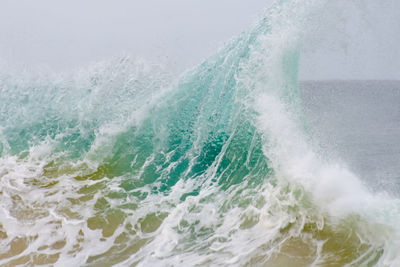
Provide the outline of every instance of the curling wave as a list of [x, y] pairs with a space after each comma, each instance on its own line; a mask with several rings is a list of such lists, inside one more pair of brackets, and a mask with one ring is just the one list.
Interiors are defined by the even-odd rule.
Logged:
[[260, 266], [393, 266], [398, 263], [398, 222], [400, 207], [397, 199], [370, 193], [358, 178], [337, 164], [330, 163], [314, 152], [306, 134], [297, 85], [298, 63], [302, 33], [307, 26], [309, 14], [320, 8], [322, 1], [310, 0], [277, 2], [261, 20], [200, 65], [186, 72], [176, 82], [160, 67], [124, 58], [110, 61], [76, 73], [71, 77], [29, 78], [1, 73], [0, 79], [0, 265], [37, 264], [88, 266], [179, 266], [213, 265]]

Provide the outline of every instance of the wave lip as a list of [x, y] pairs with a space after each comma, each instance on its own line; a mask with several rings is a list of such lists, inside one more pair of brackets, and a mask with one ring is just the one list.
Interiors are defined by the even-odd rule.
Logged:
[[1, 126], [0, 191], [0, 241], [5, 249], [0, 252], [0, 265], [53, 264], [61, 266], [67, 261], [79, 265], [95, 266], [102, 265], [238, 265], [326, 266], [389, 265], [397, 263], [397, 221], [399, 209], [398, 200], [370, 193], [357, 177], [339, 165], [330, 163], [314, 152], [305, 133], [297, 82], [301, 36], [307, 24], [308, 14], [320, 8], [321, 1], [280, 1], [270, 9], [265, 17], [206, 61], [183, 74], [178, 82], [172, 82], [162, 69], [126, 59], [115, 60], [79, 73], [72, 77], [55, 80], [39, 79], [27, 82], [5, 75], [1, 78], [0, 115]]

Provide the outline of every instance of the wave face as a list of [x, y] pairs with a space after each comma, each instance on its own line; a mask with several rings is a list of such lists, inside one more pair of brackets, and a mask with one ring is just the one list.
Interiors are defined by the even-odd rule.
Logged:
[[323, 1], [280, 1], [267, 11], [265, 17], [200, 65], [186, 72], [176, 82], [160, 67], [124, 58], [100, 64], [70, 76], [50, 77], [0, 74], [0, 266], [42, 264], [85, 266], [194, 266], [199, 265], [248, 266], [393, 266], [397, 263], [399, 200], [370, 193], [356, 177], [337, 164], [330, 163], [314, 152], [306, 135], [297, 86], [298, 61], [301, 35], [311, 13], [316, 12]]

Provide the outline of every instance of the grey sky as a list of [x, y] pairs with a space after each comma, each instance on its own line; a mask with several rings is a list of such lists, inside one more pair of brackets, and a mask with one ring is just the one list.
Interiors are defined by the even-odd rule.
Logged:
[[[153, 61], [167, 62], [179, 71], [198, 63], [218, 49], [225, 41], [244, 30], [254, 20], [264, 7], [268, 7], [272, 0], [113, 0], [0, 0], [0, 60], [15, 66], [47, 66], [52, 69], [59, 70], [72, 68], [124, 54]], [[400, 5], [394, 0], [388, 0], [386, 7], [370, 6], [357, 15], [350, 8], [344, 12], [337, 8], [322, 30], [316, 34], [323, 36], [305, 41], [301, 65], [301, 79], [312, 79], [338, 78], [345, 79], [400, 79], [400, 53], [398, 47], [400, 39]], [[365, 16], [368, 22], [358, 23], [359, 18]], [[330, 33], [329, 25], [335, 25], [336, 29]], [[371, 0], [368, 2], [380, 2], [377, 0]], [[338, 23], [334, 21], [338, 15]]]

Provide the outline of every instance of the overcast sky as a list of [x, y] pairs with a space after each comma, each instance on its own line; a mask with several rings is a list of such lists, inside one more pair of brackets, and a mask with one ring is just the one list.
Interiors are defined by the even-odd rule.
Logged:
[[[263, 10], [271, 4], [272, 0], [102, 0], [0, 0], [0, 60], [16, 67], [26, 66], [30, 68], [44, 66], [59, 71], [78, 67], [115, 56], [126, 55], [158, 62], [166, 62], [178, 72], [198, 63], [216, 51], [227, 40], [238, 34], [249, 26]], [[302, 79], [400, 79], [400, 0], [386, 0], [385, 5], [373, 5], [381, 0], [353, 0], [373, 4], [358, 12], [356, 6], [346, 6], [332, 11], [327, 8], [325, 16], [329, 16], [320, 31], [303, 44], [304, 50], [302, 55], [300, 75]]]

